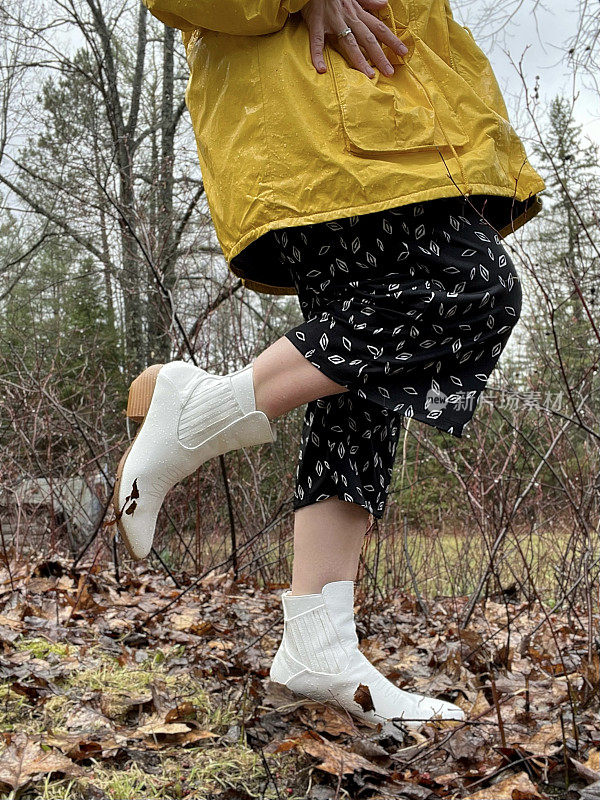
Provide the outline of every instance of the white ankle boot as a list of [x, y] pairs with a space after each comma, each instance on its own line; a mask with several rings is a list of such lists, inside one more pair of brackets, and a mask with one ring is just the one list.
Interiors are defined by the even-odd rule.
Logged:
[[138, 560], [144, 558], [151, 550], [157, 517], [166, 495], [171, 488], [209, 459], [232, 450], [275, 440], [276, 430], [264, 413], [256, 410], [253, 380], [253, 364], [226, 376], [213, 375], [187, 362], [175, 361], [162, 365], [153, 365], [134, 380], [130, 387], [127, 416], [143, 422], [134, 439], [119, 463], [113, 496], [118, 529], [131, 555]]
[[[284, 618], [284, 636], [270, 669], [270, 680], [287, 686], [293, 692], [321, 702], [340, 706], [359, 719], [374, 723], [384, 722], [392, 718], [401, 718], [408, 727], [417, 727], [424, 721], [434, 718], [464, 720], [465, 714], [459, 707], [447, 702], [403, 691], [393, 684], [369, 662], [359, 649], [354, 616], [354, 581], [342, 580], [325, 584], [320, 594], [291, 596], [289, 588], [282, 595]], [[353, 697], [361, 684], [368, 687], [374, 709], [366, 710]], [[361, 699], [368, 695], [364, 690], [358, 695]]]

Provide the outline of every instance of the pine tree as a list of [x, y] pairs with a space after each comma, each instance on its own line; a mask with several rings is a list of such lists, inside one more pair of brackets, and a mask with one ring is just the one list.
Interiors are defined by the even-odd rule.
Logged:
[[567, 389], [564, 375], [575, 393], [592, 394], [597, 374], [593, 370], [593, 354], [598, 352], [598, 341], [590, 320], [590, 313], [598, 321], [598, 296], [600, 285], [600, 261], [598, 254], [600, 227], [597, 211], [600, 201], [600, 159], [597, 145], [585, 142], [581, 126], [575, 120], [572, 106], [563, 96], [556, 96], [550, 105], [547, 128], [543, 142], [533, 147], [548, 189], [544, 194], [546, 208], [540, 220], [537, 239], [529, 246], [536, 265], [537, 278], [550, 296], [553, 317], [548, 320], [542, 296], [531, 303], [532, 309], [545, 309], [538, 320], [529, 325], [530, 339], [527, 350], [528, 361], [537, 370], [540, 384], [558, 391]]

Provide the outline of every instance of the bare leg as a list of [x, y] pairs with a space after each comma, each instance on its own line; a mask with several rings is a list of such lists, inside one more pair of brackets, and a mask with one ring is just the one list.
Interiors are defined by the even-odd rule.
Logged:
[[327, 377], [316, 367], [311, 364], [307, 359], [286, 337], [282, 337], [266, 349], [255, 359], [253, 373], [257, 409], [263, 412], [272, 420], [293, 409], [310, 401], [325, 396], [348, 391]]
[[367, 510], [355, 503], [341, 500], [335, 496], [301, 508], [295, 512], [294, 538], [294, 556], [292, 576], [292, 595], [319, 593], [326, 582], [342, 580], [356, 580], [360, 554], [365, 536], [369, 514]]
[[[295, 511], [292, 595], [319, 593], [326, 582], [338, 580], [355, 580], [369, 513], [359, 505], [333, 497], [304, 507]], [[257, 408], [273, 419], [300, 405], [321, 397], [348, 391], [324, 375], [303, 356], [286, 337], [282, 337], [258, 356], [254, 364], [254, 382]]]

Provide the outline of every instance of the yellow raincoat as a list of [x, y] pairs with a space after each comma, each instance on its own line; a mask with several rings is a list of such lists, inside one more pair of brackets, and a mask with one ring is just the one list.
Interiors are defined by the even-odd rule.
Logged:
[[546, 185], [529, 163], [521, 141], [509, 122], [507, 110], [491, 65], [468, 29], [454, 20], [448, 0], [391, 0], [377, 15], [410, 48], [404, 58], [382, 46], [396, 73], [389, 78], [376, 69], [373, 79], [351, 66], [339, 52], [325, 45], [327, 72], [318, 74], [312, 63], [307, 26], [299, 12], [307, 0], [143, 0], [159, 20], [182, 31], [190, 72], [185, 97], [193, 124], [205, 190], [216, 234], [231, 271], [253, 290], [278, 294], [294, 294], [293, 283], [277, 256], [269, 230], [336, 219], [433, 199], [459, 195], [491, 195], [484, 210], [487, 218], [504, 237], [541, 210], [539, 194]]

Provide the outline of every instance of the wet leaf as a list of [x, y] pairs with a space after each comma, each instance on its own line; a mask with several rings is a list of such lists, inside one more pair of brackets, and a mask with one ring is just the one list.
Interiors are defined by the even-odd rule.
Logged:
[[588, 756], [584, 764], [586, 767], [597, 772], [600, 772], [600, 750], [592, 749], [588, 754]]
[[61, 753], [53, 750], [45, 751], [41, 748], [40, 744], [29, 739], [24, 735], [17, 735], [0, 757], [0, 782], [12, 790], [17, 790], [21, 789], [34, 780], [52, 773], [58, 773], [70, 777], [74, 777], [83, 774], [82, 769]]
[[138, 732], [149, 735], [162, 734], [169, 735], [171, 734], [186, 733], [190, 731], [190, 727], [183, 723], [167, 723], [161, 720], [152, 722], [138, 728]]
[[359, 684], [354, 694], [353, 698], [360, 706], [366, 712], [374, 710], [374, 706], [371, 694], [368, 685], [363, 684]]
[[350, 752], [334, 742], [330, 742], [314, 731], [306, 731], [300, 736], [287, 741], [269, 752], [284, 752], [293, 748], [298, 748], [317, 759], [316, 768], [332, 775], [351, 774], [358, 770], [374, 773], [384, 776], [389, 775], [389, 771], [375, 764], [357, 753]]
[[539, 792], [536, 785], [532, 783], [526, 772], [519, 772], [518, 774], [510, 776], [486, 789], [483, 789], [473, 794], [467, 795], [467, 800], [500, 800], [540, 800], [545, 796]]

